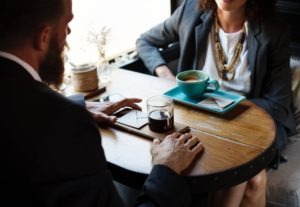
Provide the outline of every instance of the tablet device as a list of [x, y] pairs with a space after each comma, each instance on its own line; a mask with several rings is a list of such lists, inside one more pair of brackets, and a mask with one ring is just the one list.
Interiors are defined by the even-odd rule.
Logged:
[[114, 114], [115, 115], [118, 117], [117, 122], [118, 123], [131, 127], [138, 129], [139, 129], [148, 124], [148, 118], [146, 113], [133, 109], [126, 108]]

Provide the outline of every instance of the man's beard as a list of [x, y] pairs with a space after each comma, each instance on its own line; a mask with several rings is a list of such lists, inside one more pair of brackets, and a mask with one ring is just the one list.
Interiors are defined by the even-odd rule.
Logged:
[[63, 82], [64, 72], [64, 62], [63, 55], [64, 47], [60, 47], [57, 39], [54, 34], [51, 40], [49, 48], [44, 61], [41, 64], [39, 70], [39, 74], [41, 78], [46, 84], [55, 88], [58, 89]]

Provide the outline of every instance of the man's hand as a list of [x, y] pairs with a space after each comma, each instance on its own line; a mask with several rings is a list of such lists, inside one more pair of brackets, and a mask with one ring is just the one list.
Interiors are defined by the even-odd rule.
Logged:
[[158, 164], [164, 165], [175, 171], [178, 175], [189, 166], [196, 156], [198, 154], [204, 149], [203, 145], [197, 137], [192, 135], [188, 133], [184, 134], [176, 133], [172, 133], [174, 134], [168, 135], [161, 143], [158, 139], [154, 139], [151, 151], [152, 157], [152, 161], [153, 165]]
[[136, 104], [142, 101], [142, 99], [134, 98], [126, 98], [119, 101], [113, 102], [86, 102], [86, 107], [87, 109], [92, 115], [97, 122], [102, 123], [112, 124], [116, 122], [117, 118], [118, 117], [111, 115], [115, 112], [121, 108], [126, 107], [130, 107], [137, 110], [141, 110], [141, 107]]
[[160, 65], [162, 66], [158, 66], [155, 70], [155, 74], [156, 73], [158, 77], [166, 79], [175, 81], [176, 79], [175, 77], [169, 68], [165, 65]]

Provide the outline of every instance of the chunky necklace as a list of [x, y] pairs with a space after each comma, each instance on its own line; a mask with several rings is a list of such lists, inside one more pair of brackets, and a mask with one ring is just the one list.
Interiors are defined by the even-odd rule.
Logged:
[[220, 41], [219, 32], [219, 27], [217, 22], [217, 18], [216, 17], [214, 34], [215, 46], [215, 59], [217, 66], [219, 76], [224, 80], [233, 80], [235, 75], [235, 67], [237, 63], [241, 53], [243, 49], [243, 43], [245, 39], [246, 34], [245, 30], [245, 24], [244, 24], [241, 37], [236, 45], [234, 50], [234, 54], [230, 63], [228, 65], [228, 61], [225, 53], [223, 49]]

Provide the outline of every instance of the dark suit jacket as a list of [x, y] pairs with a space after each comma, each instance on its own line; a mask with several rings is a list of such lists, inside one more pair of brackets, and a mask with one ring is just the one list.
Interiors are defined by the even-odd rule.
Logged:
[[[251, 90], [247, 97], [252, 101], [266, 110], [272, 116], [276, 123], [278, 128], [277, 133], [278, 138], [276, 144], [278, 149], [282, 149], [288, 141], [287, 137], [287, 133], [293, 134], [295, 131], [295, 122], [291, 110], [291, 79], [289, 63], [289, 33], [286, 25], [280, 23], [274, 19], [266, 19], [263, 21], [253, 20], [249, 19], [248, 24], [247, 46], [248, 48], [248, 60], [252, 74], [251, 77]], [[138, 53], [141, 58], [150, 71], [154, 73], [155, 68], [166, 63], [160, 54], [158, 48], [165, 48], [169, 43], [179, 42], [180, 48], [180, 56], [178, 66], [176, 73], [186, 70], [195, 69], [201, 69], [203, 64], [200, 60], [206, 54], [207, 38], [214, 20], [214, 16], [212, 11], [206, 12], [197, 10], [196, 7], [198, 0], [185, 0], [170, 18], [141, 35], [137, 42]]]
[[[0, 57], [0, 88], [1, 92], [0, 113], [1, 118], [0, 159], [1, 166], [0, 177], [0, 207], [17, 206], [45, 206], [49, 207], [60, 206], [64, 207], [71, 206], [92, 207], [109, 206], [115, 207], [123, 205], [113, 185], [110, 173], [107, 169], [98, 126], [84, 108], [50, 89], [42, 83], [35, 81], [29, 73], [18, 64]], [[166, 167], [160, 166], [155, 166], [145, 184], [138, 206], [185, 206], [190, 200], [186, 184], [183, 179]]]

